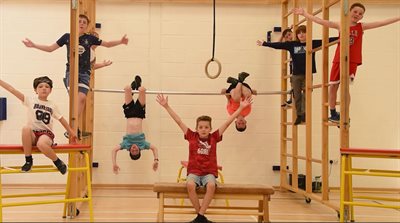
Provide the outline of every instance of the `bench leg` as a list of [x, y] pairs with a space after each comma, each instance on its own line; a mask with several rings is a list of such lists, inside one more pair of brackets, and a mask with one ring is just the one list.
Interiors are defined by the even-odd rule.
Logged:
[[158, 213], [157, 222], [164, 222], [164, 195], [163, 193], [159, 193], [159, 209]]
[[269, 208], [268, 203], [270, 199], [270, 196], [268, 195], [264, 195], [263, 198], [263, 200], [259, 200], [259, 211], [262, 212], [263, 215], [258, 217], [258, 222], [270, 222], [269, 217]]

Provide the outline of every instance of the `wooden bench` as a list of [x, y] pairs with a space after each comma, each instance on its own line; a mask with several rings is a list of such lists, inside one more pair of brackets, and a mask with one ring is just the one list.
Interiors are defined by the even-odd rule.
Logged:
[[[221, 206], [210, 206], [205, 215], [253, 215], [258, 216], [258, 222], [269, 222], [269, 211], [268, 204], [270, 197], [274, 192], [272, 187], [265, 185], [241, 184], [219, 184], [216, 189], [214, 198], [217, 199], [242, 200], [250, 200], [257, 201], [257, 205], [252, 207], [239, 205]], [[153, 191], [156, 192], [159, 200], [158, 222], [164, 222], [164, 214], [196, 214], [194, 210], [189, 210], [193, 206], [170, 205], [166, 204], [165, 199], [170, 198], [179, 199], [188, 198], [188, 195], [185, 183], [169, 183], [159, 182], [154, 184]], [[202, 198], [205, 192], [205, 188], [201, 188], [198, 190], [199, 198]], [[209, 209], [220, 209], [214, 211]], [[227, 211], [229, 210], [236, 210], [233, 212]]]
[[[93, 222], [93, 214], [90, 169], [90, 161], [88, 152], [92, 149], [90, 145], [70, 144], [60, 144], [52, 147], [56, 153], [69, 154], [68, 165], [67, 179], [65, 192], [52, 192], [29, 194], [15, 194], [3, 195], [1, 179], [3, 174], [23, 174], [34, 173], [53, 172], [60, 174], [57, 168], [53, 165], [33, 165], [32, 170], [26, 173], [21, 171], [21, 166], [3, 166], [0, 161], [0, 222], [2, 222], [3, 207], [23, 206], [43, 204], [64, 203], [63, 217], [67, 217], [67, 212], [72, 213], [68, 216], [74, 216], [79, 214], [79, 210], [75, 208], [75, 203], [84, 201], [88, 202], [89, 209], [90, 221]], [[56, 199], [50, 200], [50, 199], [34, 201], [16, 202], [3, 202], [7, 198], [16, 198], [49, 196], [53, 196], [56, 195], [65, 195], [64, 199]], [[22, 145], [0, 145], [0, 155], [9, 154], [19, 154], [23, 155], [24, 153]], [[82, 181], [85, 185], [85, 189], [87, 193], [85, 197], [77, 197], [74, 193], [78, 184], [77, 182], [79, 178], [77, 172], [83, 173], [84, 177]], [[41, 153], [36, 146], [32, 148], [32, 154], [41, 154]], [[82, 163], [72, 155], [76, 155], [83, 156]], [[24, 157], [21, 156], [21, 163]]]

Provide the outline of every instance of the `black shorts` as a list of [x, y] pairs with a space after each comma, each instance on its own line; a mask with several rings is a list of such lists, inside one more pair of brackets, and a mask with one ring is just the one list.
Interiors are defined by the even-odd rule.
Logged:
[[[230, 93], [232, 89], [233, 90], [235, 87], [236, 89], [237, 84], [231, 84], [227, 90], [226, 89], [226, 93]], [[246, 83], [242, 83], [242, 85], [248, 88], [252, 93], [251, 87]]]
[[139, 118], [144, 119], [145, 117], [145, 105], [141, 105], [138, 99], [135, 103], [133, 99], [128, 105], [125, 104], [122, 106], [124, 110], [125, 117], [128, 118]]

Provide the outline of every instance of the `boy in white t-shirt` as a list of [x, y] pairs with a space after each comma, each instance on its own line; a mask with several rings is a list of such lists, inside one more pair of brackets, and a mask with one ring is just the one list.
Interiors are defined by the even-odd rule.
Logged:
[[22, 166], [21, 171], [26, 172], [30, 171], [33, 165], [32, 150], [32, 146], [36, 145], [41, 152], [46, 156], [51, 159], [59, 171], [64, 175], [67, 171], [67, 166], [57, 156], [52, 147], [54, 138], [53, 129], [53, 120], [57, 118], [60, 122], [69, 133], [71, 137], [72, 142], [76, 142], [77, 137], [73, 130], [69, 125], [67, 121], [63, 118], [55, 104], [47, 99], [52, 90], [53, 84], [51, 79], [46, 76], [35, 78], [33, 84], [34, 90], [38, 97], [27, 97], [22, 93], [7, 83], [0, 79], [0, 86], [14, 95], [27, 107], [28, 115], [28, 124], [22, 128], [22, 143], [25, 155], [26, 163]]

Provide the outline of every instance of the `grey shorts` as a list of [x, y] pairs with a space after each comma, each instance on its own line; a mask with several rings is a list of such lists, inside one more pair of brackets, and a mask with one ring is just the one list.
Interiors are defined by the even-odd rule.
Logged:
[[[89, 90], [90, 75], [85, 73], [79, 73], [78, 82], [78, 92], [83, 92], [86, 96]], [[70, 73], [68, 72], [66, 72], [66, 74], [63, 80], [65, 86], [69, 93], [69, 85]]]
[[196, 183], [197, 187], [203, 187], [207, 185], [207, 183], [211, 182], [215, 184], [216, 184], [216, 177], [212, 174], [208, 174], [203, 176], [199, 176], [194, 174], [189, 174], [186, 180], [187, 182], [192, 181]]

